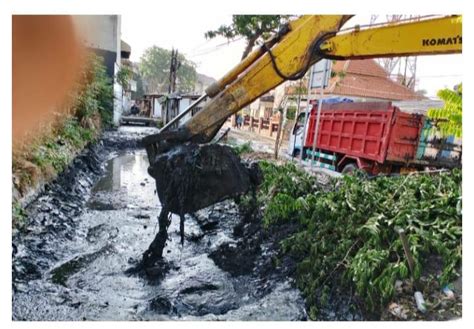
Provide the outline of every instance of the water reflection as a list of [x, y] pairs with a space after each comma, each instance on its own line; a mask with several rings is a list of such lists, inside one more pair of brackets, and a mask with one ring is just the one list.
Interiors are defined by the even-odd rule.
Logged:
[[147, 171], [149, 164], [146, 154], [138, 151], [137, 153], [120, 155], [108, 161], [106, 165], [106, 173], [98, 182], [93, 189], [93, 192], [106, 191], [116, 191], [122, 189], [126, 189], [130, 192], [132, 192], [141, 186], [152, 181]]

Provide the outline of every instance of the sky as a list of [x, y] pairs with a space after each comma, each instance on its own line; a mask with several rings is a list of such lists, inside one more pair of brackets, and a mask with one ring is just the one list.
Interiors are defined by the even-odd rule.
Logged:
[[[213, 13], [212, 11], [203, 11], [198, 15], [185, 11], [178, 14], [157, 14], [153, 12], [122, 14], [122, 38], [132, 46], [132, 52], [131, 57], [132, 61], [138, 61], [146, 48], [155, 45], [166, 49], [176, 48], [189, 59], [196, 63], [198, 72], [217, 79], [221, 77], [239, 62], [246, 43], [243, 39], [230, 42], [221, 37], [208, 41], [204, 36], [205, 32], [216, 28], [223, 24], [229, 24], [232, 19], [231, 15]], [[426, 90], [428, 97], [435, 97], [438, 90], [446, 87], [451, 88], [456, 84], [462, 81], [463, 63], [463, 57], [459, 54], [451, 55], [419, 56], [417, 63], [417, 90]], [[370, 20], [370, 15], [357, 15], [344, 26], [352, 26], [356, 24], [367, 24]], [[384, 19], [384, 15], [379, 15], [379, 20]]]

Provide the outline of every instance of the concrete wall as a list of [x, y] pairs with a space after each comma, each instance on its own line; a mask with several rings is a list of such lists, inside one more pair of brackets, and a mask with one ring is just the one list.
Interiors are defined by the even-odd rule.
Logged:
[[[181, 113], [189, 107], [189, 106], [193, 101], [189, 98], [182, 98], [179, 103], [179, 113]], [[191, 118], [192, 116], [191, 112], [190, 112], [186, 114], [180, 122], [184, 123], [185, 122]]]
[[159, 118], [163, 117], [162, 116], [162, 105], [159, 101], [159, 98], [154, 98], [153, 101], [154, 103], [153, 108], [154, 110], [152, 114], [152, 117]]
[[80, 37], [86, 46], [90, 48], [106, 50], [106, 51], [117, 52], [120, 48], [120, 28], [119, 24], [120, 18], [118, 15], [74, 15], [74, 22], [76, 26]]

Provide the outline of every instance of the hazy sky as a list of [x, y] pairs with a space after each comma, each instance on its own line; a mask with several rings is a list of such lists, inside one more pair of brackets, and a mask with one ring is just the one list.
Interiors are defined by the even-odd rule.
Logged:
[[[196, 63], [198, 72], [202, 73], [217, 79], [223, 75], [239, 62], [245, 45], [244, 39], [228, 43], [225, 38], [218, 38], [211, 40], [206, 40], [204, 36], [205, 32], [231, 22], [231, 15], [217, 14], [207, 11], [203, 11], [196, 15], [188, 10], [178, 14], [149, 12], [125, 14], [122, 15], [122, 38], [130, 44], [132, 48], [131, 60], [138, 61], [144, 50], [153, 45], [169, 49], [176, 48], [188, 58]], [[446, 87], [452, 87], [457, 83], [462, 81], [463, 61], [462, 55], [439, 55], [435, 56], [422, 56], [418, 58], [417, 72], [418, 80], [417, 89], [425, 89], [430, 97], [435, 96], [438, 89]], [[357, 15], [345, 25], [364, 24], [369, 23], [370, 15]], [[383, 19], [383, 15], [379, 16]]]

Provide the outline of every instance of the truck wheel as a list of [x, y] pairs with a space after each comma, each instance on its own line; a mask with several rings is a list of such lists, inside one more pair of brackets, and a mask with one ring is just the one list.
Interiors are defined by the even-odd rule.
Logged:
[[358, 168], [356, 164], [352, 163], [347, 163], [343, 168], [341, 172], [343, 174], [352, 175]]

